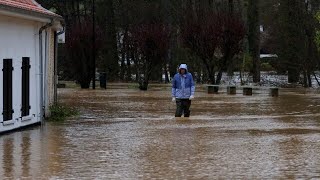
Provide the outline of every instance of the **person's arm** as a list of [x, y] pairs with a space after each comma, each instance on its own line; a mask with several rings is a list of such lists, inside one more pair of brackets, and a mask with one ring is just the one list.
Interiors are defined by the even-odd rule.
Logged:
[[190, 100], [194, 99], [195, 89], [195, 84], [193, 78], [193, 77], [190, 73], [191, 87], [191, 94], [189, 98], [189, 100]]
[[191, 96], [194, 96], [195, 92], [195, 84], [193, 78], [193, 77], [190, 73], [191, 79]]
[[176, 82], [175, 78], [173, 78], [172, 83], [172, 93], [171, 91], [172, 97], [172, 101], [174, 101], [176, 96]]

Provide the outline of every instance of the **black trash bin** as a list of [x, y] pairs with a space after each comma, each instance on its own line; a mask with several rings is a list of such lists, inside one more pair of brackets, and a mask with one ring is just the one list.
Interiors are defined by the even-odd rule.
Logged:
[[99, 74], [100, 88], [102, 88], [106, 89], [107, 80], [106, 73], [104, 72], [102, 72]]

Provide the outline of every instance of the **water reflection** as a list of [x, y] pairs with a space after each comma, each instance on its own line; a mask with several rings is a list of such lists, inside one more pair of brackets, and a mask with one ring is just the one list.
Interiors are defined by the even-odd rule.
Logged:
[[24, 130], [1, 135], [0, 140], [0, 144], [2, 148], [0, 150], [1, 161], [0, 164], [0, 176], [6, 179], [46, 179], [49, 177], [54, 177], [56, 173], [63, 173], [63, 166], [62, 162], [60, 158], [61, 151], [60, 147], [64, 138], [55, 127], [50, 127], [46, 125], [42, 125], [28, 128]]
[[6, 138], [3, 143], [3, 150], [4, 150], [2, 158], [3, 158], [3, 165], [4, 175], [6, 175], [2, 177], [4, 177], [9, 176], [7, 177], [12, 177], [13, 173], [14, 161], [13, 152], [14, 154], [13, 141], [14, 143], [13, 138]]
[[22, 137], [21, 149], [22, 151], [22, 159], [21, 163], [22, 171], [22, 177], [29, 177], [30, 175], [29, 171], [30, 169], [30, 165], [31, 147], [31, 140], [30, 136], [24, 136], [26, 137]]
[[0, 171], [1, 177], [8, 178], [13, 178], [28, 177], [32, 177], [30, 173], [31, 163], [30, 159], [32, 154], [31, 151], [31, 147], [32, 143], [30, 142], [31, 138], [29, 133], [28, 132], [22, 133], [24, 132], [17, 132], [13, 134], [2, 135], [0, 139], [0, 144], [2, 148], [0, 149], [1, 159], [1, 164], [0, 162], [1, 167]]
[[146, 92], [125, 88], [121, 86], [102, 90], [61, 89], [59, 96], [62, 102], [80, 109], [80, 117], [70, 119], [64, 123], [47, 123], [41, 126], [0, 136], [0, 176], [10, 179], [141, 179], [303, 179], [320, 178], [320, 117], [319, 109], [320, 105], [320, 95], [311, 92], [299, 91], [280, 91], [280, 97], [274, 98], [262, 93], [251, 96], [243, 96], [239, 94], [232, 96], [223, 93], [212, 95], [200, 90], [192, 104], [192, 116], [188, 118], [173, 118], [175, 106], [170, 100], [170, 87], [155, 87]]

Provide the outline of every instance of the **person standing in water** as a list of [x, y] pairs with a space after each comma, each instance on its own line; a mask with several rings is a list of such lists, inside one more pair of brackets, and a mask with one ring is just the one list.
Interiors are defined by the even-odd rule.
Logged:
[[195, 87], [192, 74], [188, 72], [188, 69], [186, 64], [181, 64], [179, 67], [178, 72], [174, 77], [172, 81], [172, 101], [177, 103], [176, 104], [176, 108], [175, 117], [181, 117], [183, 113], [185, 118], [190, 116], [190, 112], [191, 100], [194, 99]]

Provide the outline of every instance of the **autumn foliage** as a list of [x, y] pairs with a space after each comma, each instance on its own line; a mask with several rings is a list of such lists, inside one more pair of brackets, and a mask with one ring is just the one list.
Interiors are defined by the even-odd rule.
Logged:
[[169, 29], [167, 25], [160, 23], [146, 23], [140, 24], [132, 28], [131, 33], [132, 42], [133, 42], [137, 56], [135, 64], [137, 66], [139, 79], [139, 86], [141, 90], [146, 90], [148, 85], [150, 76], [155, 67], [160, 64], [164, 62], [164, 58], [167, 54], [169, 46]]
[[228, 66], [233, 59], [235, 55], [242, 51], [243, 45], [243, 40], [245, 36], [245, 25], [243, 21], [237, 16], [226, 13], [220, 13], [209, 13], [201, 19], [191, 19], [185, 22], [185, 23], [181, 30], [183, 43], [186, 47], [190, 48], [203, 62], [208, 72], [209, 77], [211, 84], [219, 84], [221, 79], [222, 72], [227, 70]]
[[93, 30], [92, 25], [93, 27], [92, 21], [87, 20], [80, 23], [82, 24], [77, 23], [70, 27], [67, 32], [69, 37], [66, 43], [66, 47], [68, 50], [66, 53], [70, 62], [69, 63], [70, 69], [74, 75], [76, 81], [80, 84], [82, 88], [89, 88], [90, 83], [92, 79], [94, 71], [93, 69], [94, 61], [92, 54], [97, 52], [101, 47], [101, 39], [102, 37], [98, 26], [95, 29], [95, 40], [93, 40]]

